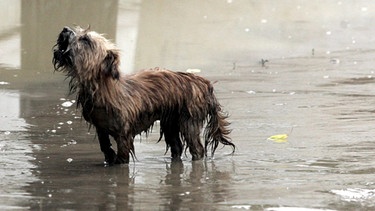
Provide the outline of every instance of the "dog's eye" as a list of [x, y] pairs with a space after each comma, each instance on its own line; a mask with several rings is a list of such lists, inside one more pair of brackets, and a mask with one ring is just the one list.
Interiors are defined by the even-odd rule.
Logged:
[[89, 37], [86, 35], [83, 36], [79, 38], [80, 39], [78, 40], [84, 44], [91, 45], [91, 41]]
[[80, 41], [87, 42], [89, 41], [89, 37], [85, 35], [83, 37], [82, 35], [79, 39]]

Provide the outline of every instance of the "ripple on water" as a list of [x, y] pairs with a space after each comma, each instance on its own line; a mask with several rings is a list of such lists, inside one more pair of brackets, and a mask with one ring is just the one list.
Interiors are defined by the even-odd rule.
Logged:
[[32, 163], [35, 159], [32, 155], [33, 151], [39, 149], [39, 147], [32, 144], [30, 140], [26, 139], [28, 125], [24, 119], [20, 117], [20, 95], [17, 91], [5, 92], [0, 90], [0, 141], [0, 166], [2, 167], [0, 173], [0, 188], [0, 210], [16, 209], [15, 210], [25, 209], [26, 208], [21, 206], [28, 201], [29, 195], [23, 188], [30, 183], [39, 180], [33, 175], [32, 170], [37, 167]]

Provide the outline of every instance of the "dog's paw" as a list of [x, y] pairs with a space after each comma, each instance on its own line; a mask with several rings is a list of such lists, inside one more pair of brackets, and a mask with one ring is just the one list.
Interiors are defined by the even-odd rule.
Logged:
[[114, 161], [113, 163], [109, 162], [106, 160], [103, 162], [105, 168], [106, 167], [113, 166], [114, 165]]
[[116, 154], [114, 150], [112, 149], [111, 149], [106, 153], [104, 154], [105, 158], [104, 165], [107, 166], [111, 166], [115, 164], [116, 162], [117, 155]]

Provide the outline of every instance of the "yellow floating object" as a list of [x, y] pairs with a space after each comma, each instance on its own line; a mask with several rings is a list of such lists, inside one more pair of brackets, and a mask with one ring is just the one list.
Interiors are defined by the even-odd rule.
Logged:
[[279, 135], [274, 135], [269, 137], [268, 139], [285, 139], [289, 136], [286, 134], [277, 134]]
[[279, 135], [274, 135], [267, 138], [267, 140], [269, 140], [273, 141], [277, 143], [282, 143], [287, 142], [288, 134], [277, 134]]

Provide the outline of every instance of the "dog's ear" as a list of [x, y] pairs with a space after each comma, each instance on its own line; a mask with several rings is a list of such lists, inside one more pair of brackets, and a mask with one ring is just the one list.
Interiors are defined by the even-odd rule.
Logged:
[[102, 64], [102, 70], [105, 76], [110, 76], [117, 80], [120, 77], [119, 66], [120, 61], [118, 52], [113, 50], [108, 50], [107, 53], [107, 55], [104, 60]]

